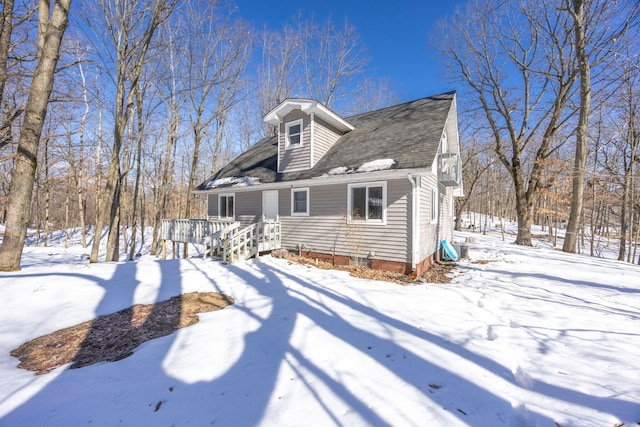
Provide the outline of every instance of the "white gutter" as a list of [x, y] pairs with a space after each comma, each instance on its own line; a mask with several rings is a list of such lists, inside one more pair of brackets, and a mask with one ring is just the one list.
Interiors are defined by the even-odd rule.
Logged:
[[246, 186], [231, 186], [201, 190], [194, 190], [192, 194], [201, 194], [216, 193], [220, 191], [228, 191], [231, 189], [236, 192], [249, 191], [257, 191], [282, 188], [349, 183], [375, 181], [395, 179], [402, 179], [410, 175], [415, 177], [426, 176], [437, 176], [429, 169], [393, 169], [381, 171], [354, 173], [347, 173], [338, 175], [320, 176], [306, 179], [285, 181], [268, 183], [262, 183]]

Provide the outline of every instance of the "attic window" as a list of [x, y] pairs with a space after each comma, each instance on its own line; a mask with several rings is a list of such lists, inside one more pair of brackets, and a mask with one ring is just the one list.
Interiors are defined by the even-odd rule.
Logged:
[[286, 123], [285, 128], [286, 148], [294, 148], [302, 145], [302, 139], [303, 119], [298, 120]]

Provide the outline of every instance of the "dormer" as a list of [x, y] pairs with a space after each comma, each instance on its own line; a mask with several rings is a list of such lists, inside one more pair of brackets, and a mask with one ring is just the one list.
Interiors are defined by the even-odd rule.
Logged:
[[293, 172], [311, 169], [326, 153], [337, 140], [341, 136], [347, 132], [352, 131], [354, 127], [328, 108], [314, 100], [304, 99], [287, 99], [264, 116], [264, 121], [277, 127], [278, 145], [278, 172]]

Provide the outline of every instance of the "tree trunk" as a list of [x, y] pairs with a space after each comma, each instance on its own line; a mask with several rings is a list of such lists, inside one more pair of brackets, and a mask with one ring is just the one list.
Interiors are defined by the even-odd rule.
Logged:
[[68, 23], [68, 14], [71, 0], [56, 0], [51, 18], [49, 18], [49, 4], [47, 0], [40, 0], [39, 11], [41, 23], [46, 20], [46, 27], [40, 27], [38, 31], [45, 31], [43, 44], [39, 46], [38, 61], [30, 88], [22, 128], [20, 133], [13, 180], [8, 200], [8, 211], [6, 227], [3, 243], [0, 249], [0, 271], [16, 271], [20, 269], [20, 263], [29, 220], [29, 208], [33, 191], [37, 162], [37, 151], [47, 111], [47, 106], [53, 85], [55, 68], [58, 60], [61, 42]]
[[[2, 21], [0, 25], [2, 25], [0, 35], [0, 105], [2, 104], [3, 96], [6, 83], [8, 77], [7, 74], [7, 68], [8, 56], [11, 46], [11, 38], [13, 23], [13, 18], [14, 0], [3, 0], [3, 9], [0, 15]], [[0, 141], [0, 147], [4, 146], [1, 138]], [[2, 129], [4, 133], [4, 124], [3, 122]]]
[[626, 237], [628, 229], [628, 212], [627, 210], [630, 197], [630, 177], [625, 164], [625, 172], [623, 187], [623, 191], [621, 203], [620, 222], [620, 229], [619, 248], [618, 261], [624, 261], [626, 252]]
[[44, 215], [44, 242], [43, 246], [45, 247], [49, 246], [49, 235], [50, 231], [49, 229], [50, 207], [50, 192], [49, 169], [49, 137], [45, 138], [44, 151], [44, 193], [45, 198]]
[[82, 247], [86, 249], [87, 245], [86, 214], [86, 202], [84, 196], [84, 133], [86, 125], [86, 121], [89, 111], [89, 104], [87, 96], [86, 81], [81, 61], [79, 67], [80, 74], [82, 81], [83, 100], [85, 108], [80, 124], [79, 141], [79, 159], [76, 170], [74, 171], [76, 178], [76, 190], [82, 238]]
[[133, 261], [135, 258], [135, 254], [137, 219], [137, 211], [141, 174], [142, 142], [144, 125], [142, 115], [142, 104], [139, 92], [136, 95], [136, 100], [137, 106], [136, 110], [138, 122], [137, 129], [136, 169], [136, 175], [134, 189], [132, 212], [132, 221], [131, 240], [129, 256], [129, 261]]
[[[533, 198], [534, 191], [528, 192], [525, 188], [520, 171], [519, 167], [513, 167], [509, 169], [512, 176], [514, 185], [516, 208], [516, 213], [518, 228], [515, 242], [517, 245], [532, 246], [531, 225], [532, 224], [531, 207], [534, 202]], [[534, 184], [529, 183], [530, 187]], [[515, 159], [513, 163], [517, 163]]]
[[[150, 6], [153, 10], [145, 29], [135, 41], [137, 47], [132, 50], [130, 44], [129, 33], [136, 32], [124, 22], [117, 22], [111, 30], [116, 34], [117, 75], [115, 105], [114, 139], [111, 160], [104, 192], [103, 205], [98, 214], [96, 228], [96, 238], [93, 243], [90, 262], [98, 262], [99, 246], [99, 235], [104, 225], [108, 225], [109, 233], [107, 241], [106, 262], [119, 260], [119, 223], [120, 199], [122, 180], [120, 161], [120, 154], [127, 125], [133, 103], [134, 89], [126, 90], [126, 82], [130, 82], [131, 88], [136, 88], [139, 82], [148, 49], [159, 25], [170, 15], [178, 0], [171, 0], [167, 6], [167, 0], [159, 0]], [[107, 7], [109, 2], [101, 2], [103, 8]], [[123, 33], [127, 33], [126, 39], [121, 38]], [[119, 15], [118, 20], [124, 18]]]
[[152, 243], [151, 252], [152, 256], [157, 254], [157, 250], [161, 220], [165, 217], [168, 199], [168, 192], [170, 176], [173, 166], [172, 154], [177, 136], [178, 126], [176, 120], [178, 119], [175, 116], [170, 125], [169, 134], [167, 138], [167, 145], [163, 167], [162, 179], [155, 213], [154, 222], [153, 238]]
[[572, 0], [573, 8], [572, 15], [574, 19], [574, 29], [576, 53], [580, 76], [580, 103], [578, 124], [576, 130], [576, 143], [572, 182], [572, 191], [571, 208], [563, 248], [563, 252], [575, 253], [584, 201], [584, 182], [586, 159], [586, 149], [591, 98], [591, 83], [589, 58], [586, 52], [585, 5], [583, 0]]

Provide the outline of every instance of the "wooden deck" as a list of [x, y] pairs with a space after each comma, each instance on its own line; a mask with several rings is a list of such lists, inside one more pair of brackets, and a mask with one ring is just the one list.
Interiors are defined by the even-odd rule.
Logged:
[[167, 250], [166, 245], [167, 241], [205, 245], [205, 253], [209, 256], [220, 255], [224, 261], [231, 262], [250, 258], [259, 255], [259, 253], [281, 248], [281, 227], [279, 221], [267, 221], [251, 224], [242, 228], [239, 222], [225, 221], [174, 219], [162, 219], [161, 232], [163, 259], [166, 259]]

